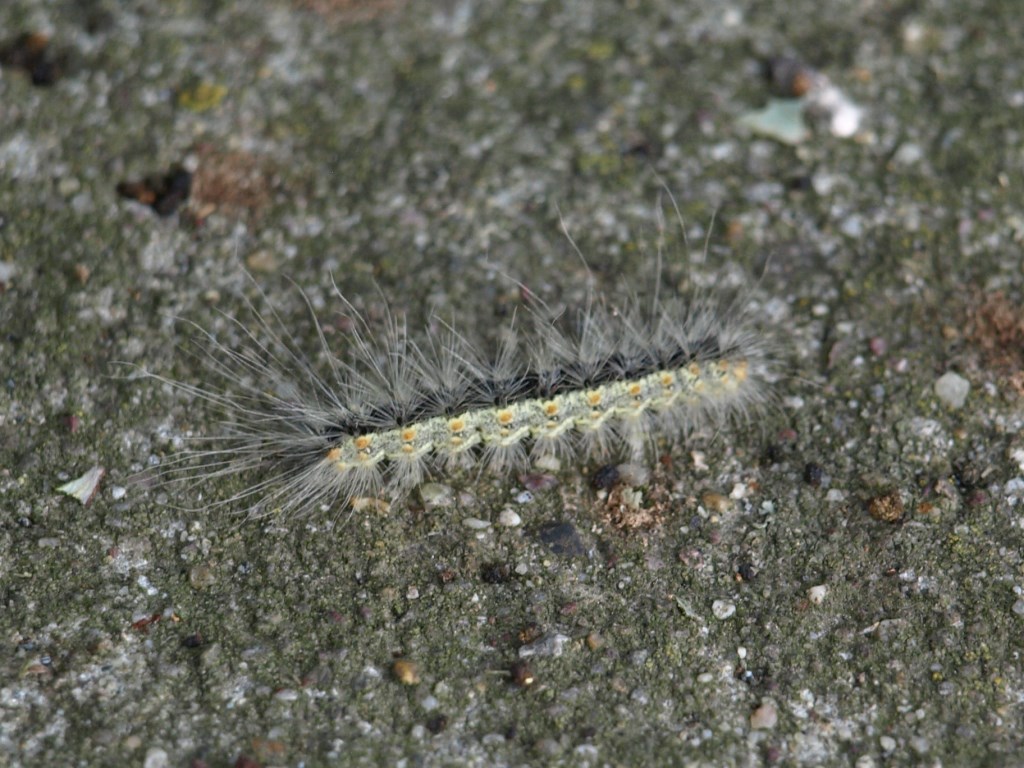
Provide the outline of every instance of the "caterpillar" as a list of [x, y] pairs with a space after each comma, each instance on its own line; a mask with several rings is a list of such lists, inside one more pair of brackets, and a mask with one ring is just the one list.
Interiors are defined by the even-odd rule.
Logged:
[[198, 327], [200, 358], [208, 377], [201, 385], [159, 379], [211, 405], [222, 414], [222, 434], [205, 438], [185, 456], [200, 459], [200, 469], [170, 463], [168, 471], [205, 479], [245, 472], [256, 480], [223, 503], [245, 505], [252, 514], [299, 513], [366, 498], [401, 499], [431, 475], [476, 466], [503, 475], [549, 457], [586, 461], [624, 454], [635, 461], [660, 439], [678, 443], [697, 428], [744, 417], [767, 398], [771, 368], [764, 337], [750, 328], [741, 308], [705, 297], [640, 300], [635, 295], [618, 302], [593, 294], [577, 312], [554, 318], [544, 305], [526, 307], [525, 322], [515, 318], [507, 338], [490, 356], [449, 323], [434, 323], [440, 329], [417, 342], [404, 321], [388, 313], [383, 333], [375, 333], [335, 285], [337, 303], [349, 319], [348, 355], [334, 354], [307, 298], [324, 363], [314, 364], [272, 309], [268, 313], [249, 303], [251, 320], [229, 318], [243, 340], [231, 348]]

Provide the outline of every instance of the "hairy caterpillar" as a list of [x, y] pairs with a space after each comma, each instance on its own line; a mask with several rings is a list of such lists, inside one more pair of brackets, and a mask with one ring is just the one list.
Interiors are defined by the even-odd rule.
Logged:
[[525, 312], [527, 320], [489, 357], [448, 323], [418, 344], [402, 322], [389, 315], [384, 334], [375, 334], [335, 286], [337, 298], [351, 320], [348, 355], [344, 360], [330, 351], [322, 326], [315, 327], [326, 363], [318, 371], [274, 313], [263, 314], [251, 304], [253, 326], [232, 318], [245, 343], [231, 349], [200, 328], [201, 355], [211, 380], [200, 385], [168, 383], [211, 404], [222, 413], [224, 432], [217, 447], [195, 449], [189, 454], [203, 460], [201, 469], [172, 464], [169, 472], [208, 478], [251, 470], [260, 472], [255, 484], [222, 503], [246, 503], [254, 513], [300, 512], [366, 497], [401, 498], [432, 473], [478, 466], [503, 474], [547, 456], [586, 460], [617, 454], [637, 458], [660, 437], [676, 443], [696, 428], [743, 415], [766, 398], [769, 365], [762, 338], [748, 327], [741, 312], [704, 297], [691, 300], [653, 298], [646, 303], [635, 297], [616, 303], [594, 295], [576, 314], [552, 319], [542, 306]]

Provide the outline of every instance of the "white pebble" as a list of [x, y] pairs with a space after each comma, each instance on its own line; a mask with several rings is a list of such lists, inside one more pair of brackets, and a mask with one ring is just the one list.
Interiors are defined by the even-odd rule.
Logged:
[[566, 646], [572, 639], [566, 635], [559, 633], [551, 633], [540, 638], [529, 644], [521, 646], [518, 650], [518, 654], [520, 658], [527, 658], [532, 656], [545, 657], [560, 657], [563, 653]]
[[473, 517], [468, 517], [463, 520], [463, 524], [467, 527], [474, 530], [483, 530], [490, 527], [491, 523], [488, 521]]
[[734, 615], [736, 611], [736, 607], [734, 603], [722, 600], [715, 600], [712, 605], [712, 612], [715, 617], [721, 620], [728, 619]]
[[516, 527], [520, 525], [522, 521], [521, 517], [514, 511], [506, 508], [499, 515], [498, 521], [500, 525], [507, 527]]
[[934, 384], [935, 394], [944, 404], [953, 409], [959, 409], [964, 405], [970, 389], [970, 382], [954, 372], [950, 371], [942, 375]]
[[809, 601], [813, 604], [818, 605], [823, 603], [828, 592], [828, 588], [827, 585], [818, 585], [808, 589], [807, 593]]
[[421, 708], [426, 712], [430, 712], [433, 711], [439, 707], [439, 701], [434, 695], [426, 695], [420, 703]]

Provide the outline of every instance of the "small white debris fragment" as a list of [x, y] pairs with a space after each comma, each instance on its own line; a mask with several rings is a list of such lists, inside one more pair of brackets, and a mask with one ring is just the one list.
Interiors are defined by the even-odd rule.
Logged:
[[98, 489], [99, 484], [107, 471], [101, 466], [94, 466], [83, 475], [58, 487], [57, 491], [78, 499], [83, 505], [88, 505]]
[[840, 138], [848, 138], [854, 136], [860, 128], [864, 115], [864, 110], [849, 99], [842, 91], [820, 74], [817, 81], [806, 96], [806, 107], [809, 112], [827, 115], [829, 122], [829, 127], [832, 134]]
[[159, 747], [150, 747], [147, 751], [143, 760], [143, 768], [167, 768], [170, 764], [168, 752]]
[[559, 657], [563, 654], [565, 646], [572, 638], [560, 633], [554, 633], [545, 635], [532, 643], [521, 646], [518, 650], [518, 654], [520, 658], [527, 658], [532, 656], [545, 657]]
[[498, 521], [501, 526], [508, 527], [516, 527], [520, 525], [522, 521], [521, 516], [511, 509], [505, 508], [499, 515]]
[[473, 517], [468, 517], [463, 520], [463, 524], [468, 528], [475, 530], [483, 530], [490, 527], [491, 523], [488, 521]]
[[0, 286], [3, 286], [11, 284], [17, 271], [16, 265], [12, 262], [0, 261]]
[[1017, 465], [1020, 470], [1024, 470], [1024, 448], [1015, 448], [1010, 451], [1010, 457]]
[[953, 371], [949, 371], [941, 376], [934, 384], [935, 394], [944, 404], [953, 409], [959, 409], [964, 405], [970, 389], [970, 382]]
[[734, 603], [722, 600], [715, 600], [712, 604], [712, 612], [715, 617], [720, 620], [724, 620], [728, 619], [734, 615], [736, 611], [736, 607]]
[[818, 585], [808, 589], [807, 593], [808, 599], [813, 605], [819, 605], [823, 603], [828, 593], [828, 589], [827, 585]]
[[424, 484], [419, 488], [420, 495], [425, 505], [429, 508], [448, 507], [454, 503], [454, 495], [451, 487], [440, 483], [429, 482]]
[[804, 102], [800, 99], [786, 99], [770, 98], [765, 107], [744, 113], [737, 121], [739, 125], [755, 133], [763, 135], [789, 145], [802, 144], [811, 134], [803, 119]]

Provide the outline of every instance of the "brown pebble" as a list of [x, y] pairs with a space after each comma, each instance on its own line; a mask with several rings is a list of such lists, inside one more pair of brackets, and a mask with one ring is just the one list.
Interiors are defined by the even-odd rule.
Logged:
[[778, 712], [774, 703], [766, 699], [758, 708], [753, 711], [750, 717], [750, 725], [753, 730], [768, 730], [772, 729], [776, 726], [778, 719]]
[[763, 65], [763, 71], [774, 93], [781, 97], [788, 98], [802, 98], [813, 86], [816, 74], [814, 70], [795, 57], [778, 56], [765, 61]]
[[407, 659], [396, 659], [392, 666], [392, 672], [395, 678], [404, 685], [414, 685], [420, 683], [420, 678], [418, 666], [415, 662]]
[[535, 683], [536, 679], [529, 665], [521, 661], [517, 661], [510, 666], [509, 671], [509, 679], [514, 685], [525, 688], [531, 686]]
[[701, 498], [702, 504], [708, 511], [719, 513], [724, 513], [730, 510], [732, 506], [732, 502], [729, 497], [723, 494], [709, 491], [704, 493]]
[[903, 502], [898, 491], [893, 490], [873, 498], [869, 501], [868, 508], [869, 514], [877, 520], [893, 523], [897, 522], [902, 518], [904, 510]]

